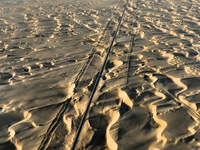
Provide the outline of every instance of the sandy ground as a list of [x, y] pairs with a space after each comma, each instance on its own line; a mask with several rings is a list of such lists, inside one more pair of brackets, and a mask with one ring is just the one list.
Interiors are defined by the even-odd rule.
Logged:
[[0, 150], [69, 150], [72, 144], [99, 72], [116, 30], [124, 8], [125, 11], [120, 28], [116, 37], [104, 72], [101, 78], [76, 147], [77, 150], [194, 150], [200, 149], [200, 56], [199, 50], [200, 46], [200, 0], [103, 0], [99, 1], [94, 0], [0, 0], [0, 7], [0, 141]]

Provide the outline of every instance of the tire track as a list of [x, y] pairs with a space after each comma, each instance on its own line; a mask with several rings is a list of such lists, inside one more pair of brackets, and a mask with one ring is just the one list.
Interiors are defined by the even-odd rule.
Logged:
[[[167, 141], [167, 137], [166, 137], [162, 134], [165, 132], [167, 125], [168, 122], [164, 120], [160, 119], [157, 113], [157, 109], [161, 106], [155, 103], [162, 100], [163, 102], [167, 98], [174, 99], [171, 101], [175, 101], [176, 105], [178, 103], [179, 106], [177, 107], [182, 107], [187, 108], [184, 110], [188, 111], [188, 113], [191, 117], [200, 119], [199, 118], [200, 116], [197, 111], [186, 102], [182, 100], [181, 96], [180, 98], [180, 92], [177, 96], [177, 94], [172, 94], [169, 89], [165, 88], [161, 86], [157, 86], [155, 85], [154, 89], [150, 89], [148, 90], [156, 95], [159, 99], [148, 103], [146, 103], [141, 107], [144, 107], [148, 109], [150, 116], [149, 114], [149, 119], [151, 116], [151, 120], [153, 120], [154, 124], [153, 124], [157, 131], [156, 135], [158, 140], [154, 143], [151, 146], [151, 144], [149, 145], [153, 148], [151, 149], [157, 149], [157, 147], [165, 145]], [[156, 68], [152, 67], [153, 66], [148, 66], [148, 63], [146, 63], [146, 66], [143, 70], [141, 69], [139, 73], [138, 74], [147, 81], [147, 85], [149, 82], [149, 87], [151, 87], [154, 81], [152, 82], [151, 83], [149, 79], [150, 73], [152, 76], [155, 72], [156, 74]], [[127, 63], [127, 65], [126, 66], [128, 71], [127, 76], [126, 82], [126, 86], [127, 86], [131, 73], [129, 76], [129, 73], [131, 69], [131, 56], [132, 46], [128, 52]], [[167, 77], [164, 71], [159, 73], [165, 76], [165, 78], [169, 77], [170, 78], [168, 75]], [[192, 133], [190, 129], [193, 129], [193, 127], [194, 126], [188, 128], [188, 130]], [[134, 45], [134, 41], [133, 41], [129, 43]], [[144, 93], [146, 93], [142, 90], [141, 89], [141, 94]], [[185, 90], [181, 90], [181, 93], [185, 92], [183, 91]], [[143, 68], [142, 66], [139, 66], [139, 68]], [[150, 71], [148, 71], [148, 69], [153, 69]], [[149, 105], [153, 107], [146, 107]], [[121, 83], [119, 86], [122, 87]], [[172, 82], [175, 84], [176, 84], [176, 82]], [[162, 97], [162, 96], [166, 96], [167, 97]], [[104, 107], [104, 105], [102, 104], [103, 106], [101, 107]], [[116, 87], [117, 86], [113, 87], [116, 88]], [[141, 104], [139, 103], [138, 103], [139, 105]]]
[[109, 20], [106, 26], [100, 39], [98, 42], [96, 47], [93, 47], [90, 53], [88, 58], [86, 60], [83, 66], [77, 76], [74, 82], [75, 82], [77, 88], [79, 82], [81, 79], [81, 78], [87, 69], [90, 63], [91, 62], [94, 55], [96, 51], [96, 48], [100, 46], [99, 45], [101, 42], [106, 32], [109, 27], [110, 23], [112, 22], [113, 18], [110, 19], [112, 20]]
[[167, 94], [171, 96], [176, 102], [180, 103], [186, 107], [189, 111], [197, 117], [200, 118], [200, 114], [194, 110], [194, 109], [184, 102], [177, 97], [175, 96], [166, 89], [161, 87], [160, 90], [161, 88], [162, 92]]
[[[66, 100], [64, 101], [66, 102], [61, 103], [62, 107], [61, 109], [55, 118], [52, 122], [47, 131], [38, 149], [39, 150], [43, 150], [47, 149], [47, 148], [50, 143], [52, 134], [53, 134], [60, 123], [61, 119], [62, 121], [63, 116], [67, 110], [68, 108], [68, 106], [73, 96], [73, 94], [71, 97]], [[113, 20], [113, 16], [114, 18], [113, 14], [112, 17], [107, 23], [102, 33], [102, 35], [98, 41], [97, 46], [92, 48], [91, 52], [90, 52], [88, 57], [85, 61], [85, 62], [79, 72], [74, 81], [75, 86], [74, 90], [78, 87], [79, 83], [85, 72], [89, 66], [93, 58], [96, 51], [96, 48], [99, 47], [100, 44], [105, 35], [105, 34]], [[119, 4], [120, 4], [122, 0], [119, 0], [118, 4], [117, 5], [117, 9], [119, 8]], [[112, 41], [112, 43], [111, 45], [114, 43]], [[111, 48], [112, 46], [110, 46], [110, 50]]]
[[131, 68], [131, 53], [133, 52], [134, 40], [135, 36], [134, 33], [130, 33], [133, 35], [131, 35], [130, 48], [127, 59], [128, 64], [127, 62], [127, 74], [126, 83], [126, 87], [128, 85], [129, 77], [130, 77], [129, 73]]
[[99, 82], [106, 66], [108, 59], [110, 53], [115, 39], [121, 24], [121, 22], [124, 16], [126, 9], [127, 1], [124, 7], [124, 9], [120, 18], [119, 17], [119, 22], [116, 30], [113, 37], [112, 41], [108, 50], [102, 66], [100, 71], [98, 75], [94, 86], [92, 90], [90, 98], [86, 108], [83, 116], [80, 123], [77, 133], [72, 146], [71, 150], [74, 150], [76, 147], [76, 145], [78, 141], [80, 134], [86, 119], [87, 115], [89, 111], [90, 106], [94, 96], [99, 84]]
[[[155, 82], [159, 82], [159, 79], [152, 81], [153, 86], [152, 87], [157, 91], [157, 95], [159, 95], [164, 98], [160, 99], [163, 100], [170, 97], [179, 107], [180, 108], [185, 108], [185, 109], [190, 117], [194, 119], [197, 123], [194, 125], [188, 128], [189, 133], [188, 133], [184, 139], [185, 139], [196, 134], [195, 127], [199, 125], [200, 114], [191, 106], [190, 107], [190, 103], [186, 103], [188, 102], [181, 99], [183, 98], [179, 97], [181, 94], [187, 90], [186, 85], [184, 85], [181, 81], [180, 85], [181, 84], [183, 88], [183, 90], [182, 90], [176, 94], [173, 94], [161, 84], [156, 85]], [[160, 125], [157, 131], [157, 141], [150, 146], [153, 148], [158, 147], [162, 140], [162, 146], [164, 146], [167, 142], [168, 139], [163, 134], [169, 123], [159, 117], [158, 113], [156, 110], [158, 109], [159, 105], [156, 104], [156, 101], [152, 103], [151, 102], [150, 109], [151, 110], [155, 121]], [[171, 77], [173, 81], [174, 84], [176, 84], [176, 81], [174, 81], [173, 77]], [[171, 76], [166, 76], [169, 77]]]

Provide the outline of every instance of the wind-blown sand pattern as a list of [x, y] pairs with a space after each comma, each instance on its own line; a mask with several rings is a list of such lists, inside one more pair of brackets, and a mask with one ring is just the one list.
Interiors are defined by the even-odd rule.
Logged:
[[[24, 1], [16, 0], [0, 0], [0, 7], [0, 130], [0, 150], [67, 150], [71, 148], [87, 104], [108, 50], [112, 46], [107, 63], [92, 102], [77, 144], [75, 149], [86, 150], [194, 150], [200, 149], [200, 68], [200, 55], [199, 51], [200, 45], [200, 2], [196, 0], [103, 0], [28, 0]], [[114, 35], [124, 10], [125, 10], [116, 38]], [[111, 45], [113, 37], [115, 42]]]

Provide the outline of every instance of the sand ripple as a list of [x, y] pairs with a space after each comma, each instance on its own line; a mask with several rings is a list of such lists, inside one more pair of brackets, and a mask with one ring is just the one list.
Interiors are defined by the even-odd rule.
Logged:
[[183, 0], [137, 0], [119, 1], [113, 0], [107, 1], [85, 0], [81, 1], [71, 0], [29, 1], [9, 0], [0, 2], [0, 107], [0, 149], [19, 150], [70, 149], [79, 124], [106, 53], [118, 24], [120, 16], [127, 2], [126, 9], [117, 37], [114, 42], [106, 67], [90, 109], [89, 114], [77, 145], [77, 149], [104, 149], [119, 150], [132, 149], [136, 150], [143, 149], [155, 150], [180, 149], [200, 149], [199, 137], [200, 101], [200, 79], [199, 61], [200, 35], [199, 27], [200, 23], [199, 11], [200, 2], [196, 0], [189, 1]]

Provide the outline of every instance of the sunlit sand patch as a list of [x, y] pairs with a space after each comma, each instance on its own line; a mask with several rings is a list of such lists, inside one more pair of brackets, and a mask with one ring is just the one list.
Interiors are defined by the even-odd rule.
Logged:
[[108, 117], [109, 124], [106, 130], [106, 137], [108, 148], [111, 150], [116, 150], [118, 149], [118, 145], [117, 144], [113, 139], [111, 135], [109, 129], [110, 131], [111, 126], [119, 119], [119, 115], [120, 116], [118, 111], [116, 110], [107, 110], [109, 111], [105, 113], [109, 114], [107, 115]]
[[128, 97], [127, 93], [123, 91], [120, 89], [118, 89], [118, 93], [119, 97], [123, 100], [121, 101], [123, 102], [128, 106], [131, 108], [133, 107], [133, 103], [129, 97]]
[[199, 68], [196, 66], [184, 66], [184, 69], [186, 73], [188, 76], [192, 75], [193, 77], [193, 75], [198, 77], [199, 75], [200, 77]]
[[157, 130], [157, 139], [156, 143], [152, 144], [150, 149], [156, 149], [154, 150], [159, 149], [161, 148], [156, 148], [157, 143], [161, 143], [160, 142], [162, 143], [161, 146], [164, 147], [167, 141], [167, 138], [163, 135], [163, 131], [164, 131], [167, 125], [167, 122], [163, 120], [159, 119], [159, 117], [157, 117], [157, 115], [156, 106], [152, 106], [154, 105], [150, 106], [150, 110], [152, 111], [154, 120], [160, 125]]

